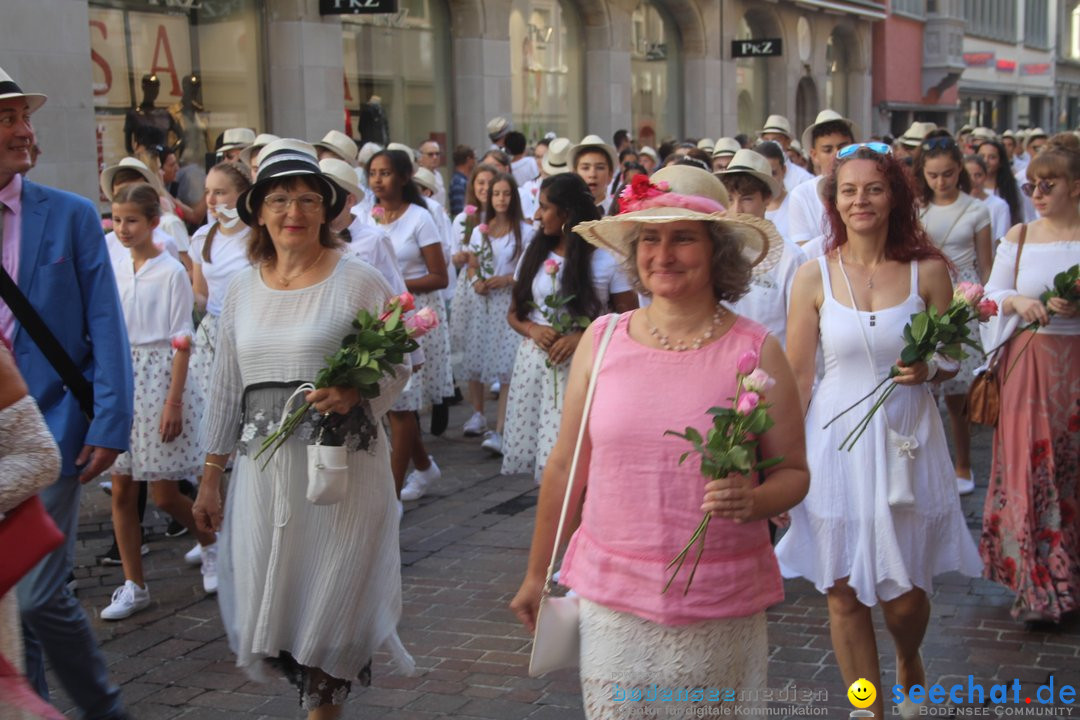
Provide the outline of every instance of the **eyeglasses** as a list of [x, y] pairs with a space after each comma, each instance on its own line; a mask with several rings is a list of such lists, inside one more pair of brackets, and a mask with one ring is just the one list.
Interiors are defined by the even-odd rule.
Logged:
[[869, 142], [865, 143], [851, 144], [845, 146], [838, 151], [836, 156], [839, 160], [853, 156], [859, 149], [864, 148], [881, 155], [892, 155], [892, 149], [888, 144], [880, 142]]
[[946, 150], [956, 149], [957, 145], [954, 138], [942, 136], [929, 139], [924, 141], [921, 146], [923, 151]]
[[1055, 182], [1046, 180], [1041, 180], [1036, 183], [1025, 183], [1020, 186], [1021, 191], [1028, 197], [1032, 197], [1037, 189], [1042, 195], [1047, 195], [1051, 193], [1056, 184]]
[[312, 214], [321, 210], [324, 205], [324, 198], [318, 193], [306, 193], [294, 198], [284, 193], [275, 193], [264, 197], [264, 206], [271, 212], [277, 214], [286, 212], [289, 206], [295, 202], [303, 213]]
[[429, 157], [437, 157], [441, 156], [441, 151], [431, 151], [427, 152], [424, 152], [420, 153], [424, 156]]

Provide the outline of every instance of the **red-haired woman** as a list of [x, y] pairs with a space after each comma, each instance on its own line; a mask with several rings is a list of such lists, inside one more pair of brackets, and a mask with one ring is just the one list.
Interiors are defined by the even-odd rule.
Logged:
[[[886, 377], [903, 347], [902, 330], [910, 315], [932, 306], [942, 312], [951, 302], [952, 290], [947, 263], [918, 224], [916, 199], [905, 170], [883, 143], [844, 147], [825, 184], [826, 208], [831, 227], [824, 257], [803, 266], [795, 277], [788, 323], [788, 353], [806, 408], [807, 452], [813, 481], [806, 499], [791, 511], [791, 527], [776, 548], [785, 575], [806, 577], [827, 596], [832, 642], [846, 685], [862, 677], [880, 687], [881, 677], [871, 608], [880, 602], [897, 651], [897, 683], [905, 687], [926, 682], [919, 650], [928, 622], [933, 575], [954, 570], [975, 576], [982, 570], [978, 554], [960, 509], [952, 467], [938, 410], [926, 383], [951, 377], [955, 371], [936, 361], [901, 367], [894, 392], [850, 453], [838, 447], [869, 407], [870, 399], [823, 430], [828, 421]], [[905, 442], [912, 473], [897, 472], [889, 458]], [[824, 351], [825, 374], [815, 389], [815, 358], [819, 343]], [[883, 716], [881, 695], [871, 708], [877, 717]], [[905, 717], [915, 708], [901, 705]]]

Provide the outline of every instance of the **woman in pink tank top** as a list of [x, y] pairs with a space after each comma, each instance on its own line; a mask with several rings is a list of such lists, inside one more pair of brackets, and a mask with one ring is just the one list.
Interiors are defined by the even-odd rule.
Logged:
[[[711, 173], [688, 166], [674, 166], [658, 172], [651, 183], [638, 180], [622, 197], [623, 214], [575, 227], [585, 239], [618, 255], [637, 290], [652, 297], [650, 307], [621, 315], [602, 361], [580, 459], [569, 516], [582, 515], [564, 559], [561, 582], [580, 595], [581, 677], [586, 715], [590, 720], [636, 716], [652, 703], [661, 714], [675, 707], [757, 705], [755, 690], [766, 687], [765, 609], [783, 599], [782, 582], [769, 537], [767, 519], [796, 505], [810, 485], [795, 380], [777, 340], [760, 325], [735, 314], [724, 306], [746, 293], [752, 274], [772, 268], [784, 246], [772, 226], [750, 216], [724, 216], [724, 186]], [[665, 430], [710, 426], [709, 407], [729, 404], [736, 391], [736, 361], [749, 350], [777, 383], [767, 394], [776, 425], [760, 437], [763, 457], [783, 456], [783, 463], [766, 472], [765, 481], [739, 476], [706, 483], [696, 462], [678, 463], [688, 444]], [[532, 631], [584, 408], [594, 354], [610, 315], [587, 330], [572, 363], [558, 439], [545, 468], [528, 571], [511, 608]], [[713, 514], [703, 553], [688, 593], [679, 581], [665, 594], [669, 561], [680, 551], [706, 511]]]

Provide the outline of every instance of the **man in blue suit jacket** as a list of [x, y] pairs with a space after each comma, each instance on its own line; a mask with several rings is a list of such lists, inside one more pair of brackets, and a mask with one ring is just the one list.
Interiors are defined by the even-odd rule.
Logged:
[[105, 471], [128, 445], [133, 413], [132, 369], [124, 319], [98, 215], [91, 203], [79, 196], [34, 184], [22, 176], [31, 167], [30, 148], [35, 141], [29, 115], [44, 103], [45, 96], [25, 93], [0, 69], [0, 234], [3, 265], [94, 388], [94, 419], [88, 422], [74, 396], [4, 302], [0, 301], [0, 331], [13, 347], [17, 363], [63, 454], [61, 477], [40, 496], [66, 538], [66, 543], [39, 563], [18, 585], [18, 598], [24, 626], [28, 679], [42, 696], [48, 698], [43, 662], [46, 655], [68, 694], [88, 719], [127, 718], [118, 689], [109, 682], [107, 671], [84, 611], [66, 586], [73, 560], [81, 485]]

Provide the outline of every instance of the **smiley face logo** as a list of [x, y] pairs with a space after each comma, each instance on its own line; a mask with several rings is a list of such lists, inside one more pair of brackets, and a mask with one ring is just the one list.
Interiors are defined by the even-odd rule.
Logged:
[[847, 695], [849, 700], [854, 707], [862, 709], [866, 708], [873, 704], [876, 698], [876, 689], [874, 685], [864, 678], [860, 678], [849, 687]]

